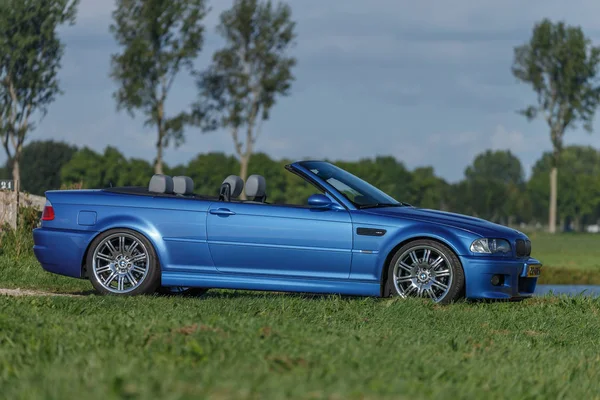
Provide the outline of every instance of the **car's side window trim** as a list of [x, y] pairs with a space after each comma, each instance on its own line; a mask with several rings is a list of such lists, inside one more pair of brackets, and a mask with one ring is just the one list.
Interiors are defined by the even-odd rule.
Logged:
[[[238, 204], [244, 204], [260, 206], [278, 206], [296, 208], [307, 209], [311, 209], [311, 206], [307, 205], [298, 204], [278, 203], [263, 203], [251, 201], [247, 201], [235, 199], [234, 201], [233, 199], [229, 202], [218, 201], [217, 204], [225, 203]], [[302, 179], [310, 184], [323, 193], [330, 194], [334, 201], [340, 205], [345, 206], [342, 204], [340, 204], [336, 197], [329, 193], [329, 191], [317, 182], [307, 178], [300, 173], [286, 166], [286, 170], [291, 173], [298, 176]]]
[[302, 166], [295, 164], [289, 164], [285, 166], [285, 169], [299, 176], [306, 181], [312, 184], [323, 191], [331, 196], [338, 204], [342, 206], [347, 210], [353, 210], [358, 209], [349, 201], [351, 200], [345, 198], [339, 193], [330, 184], [331, 189], [326, 186], [320, 182], [315, 178]]

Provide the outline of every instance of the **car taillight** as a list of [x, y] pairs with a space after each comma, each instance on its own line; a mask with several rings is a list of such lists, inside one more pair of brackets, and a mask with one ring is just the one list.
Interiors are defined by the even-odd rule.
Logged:
[[47, 201], [44, 207], [42, 215], [42, 221], [49, 221], [54, 220], [55, 216], [54, 210], [52, 204], [48, 201]]

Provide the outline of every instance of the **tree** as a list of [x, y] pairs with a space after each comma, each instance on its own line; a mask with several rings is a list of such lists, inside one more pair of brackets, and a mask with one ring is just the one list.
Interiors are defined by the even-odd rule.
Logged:
[[467, 167], [465, 171], [465, 185], [463, 189], [466, 193], [466, 201], [469, 205], [473, 213], [480, 217], [498, 222], [511, 223], [513, 218], [519, 213], [519, 205], [524, 189], [524, 173], [519, 159], [509, 151], [494, 151], [488, 150], [476, 156], [472, 165]]
[[346, 162], [338, 161], [334, 163], [341, 168], [344, 169], [377, 187], [397, 200], [410, 203], [413, 200], [411, 196], [411, 183], [412, 179], [411, 172], [400, 162], [392, 156], [378, 156], [373, 159], [362, 159], [357, 162]]
[[113, 186], [147, 186], [149, 182], [152, 171], [152, 167], [147, 161], [139, 159], [128, 159], [114, 147], [108, 146], [102, 155], [86, 147], [76, 152], [68, 163], [64, 165], [60, 172], [62, 183], [68, 185], [77, 184], [81, 184], [83, 188], [99, 188]]
[[[248, 165], [256, 142], [260, 133], [261, 123], [269, 118], [270, 112], [278, 96], [288, 96], [293, 78], [292, 69], [296, 63], [295, 59], [287, 54], [295, 36], [294, 30], [295, 24], [291, 19], [291, 11], [290, 6], [280, 3], [276, 6], [272, 5], [271, 1], [261, 2], [257, 0], [236, 0], [232, 8], [222, 13], [217, 31], [225, 40], [225, 47], [214, 54], [211, 65], [205, 73], [199, 75], [198, 84], [200, 95], [195, 107], [195, 114], [203, 119], [207, 115], [215, 115], [219, 127], [230, 129], [236, 153], [240, 160], [240, 176], [245, 180], [248, 174]], [[245, 138], [241, 139], [240, 130], [245, 128]]]
[[20, 164], [23, 148], [27, 135], [34, 127], [31, 118], [38, 113], [45, 116], [49, 106], [61, 92], [57, 75], [64, 51], [64, 47], [57, 35], [57, 28], [65, 23], [74, 24], [78, 0], [3, 0], [0, 4], [0, 138], [12, 169], [12, 175], [15, 182], [15, 189], [19, 190], [21, 177]]
[[195, 192], [207, 195], [218, 196], [220, 187], [223, 181], [228, 175], [236, 173], [239, 169], [239, 164], [237, 160], [234, 156], [221, 153], [210, 153], [206, 154], [200, 154], [191, 160], [179, 173], [190, 176], [194, 181]]
[[567, 130], [576, 128], [577, 122], [582, 122], [585, 129], [591, 131], [593, 118], [600, 99], [600, 89], [597, 82], [600, 57], [600, 48], [592, 46], [590, 40], [586, 38], [580, 27], [567, 26], [562, 22], [554, 23], [546, 19], [534, 26], [532, 37], [528, 43], [515, 48], [512, 71], [515, 77], [533, 88], [537, 96], [537, 104], [528, 107], [521, 112], [531, 121], [541, 114], [549, 126], [553, 150], [550, 174], [549, 231], [554, 234], [556, 227], [557, 197], [557, 178], [564, 135]]
[[452, 184], [448, 188], [447, 209], [452, 212], [461, 214], [470, 215], [475, 215], [476, 213], [474, 209], [470, 203], [471, 202], [469, 190], [469, 186], [464, 179], [460, 181]]
[[[595, 222], [596, 211], [600, 205], [600, 153], [596, 149], [586, 146], [568, 146], [563, 149], [561, 156], [561, 162], [569, 165], [569, 168], [562, 168], [558, 173], [558, 183], [562, 189], [562, 194], [557, 203], [557, 215], [560, 225], [564, 226], [571, 222], [577, 230], [582, 228], [584, 222]], [[545, 178], [552, 167], [553, 154], [547, 151], [536, 163], [533, 168], [532, 175], [528, 183], [528, 191], [533, 203], [537, 205], [536, 210], [548, 205], [549, 181]], [[541, 218], [540, 212], [535, 212], [534, 217]]]
[[119, 83], [120, 87], [115, 93], [118, 110], [126, 109], [133, 118], [135, 110], [140, 110], [146, 117], [145, 126], [156, 126], [157, 131], [155, 173], [163, 173], [163, 149], [173, 141], [177, 147], [184, 141], [184, 128], [189, 119], [185, 111], [168, 118], [165, 108], [167, 97], [175, 79], [181, 69], [192, 71], [194, 61], [203, 46], [204, 27], [200, 23], [206, 14], [205, 0], [117, 0], [117, 8], [113, 13], [114, 22], [110, 29], [123, 51], [112, 56], [112, 78]]
[[[45, 191], [55, 189], [59, 189], [61, 185], [60, 171], [63, 165], [69, 162], [74, 154], [77, 150], [77, 148], [66, 143], [52, 140], [34, 141], [29, 143], [23, 147], [21, 159], [21, 190], [30, 193], [37, 195], [44, 195]], [[7, 162], [7, 169], [12, 167]]]
[[0, 179], [8, 179], [8, 178], [11, 174], [11, 169], [7, 166], [9, 165], [3, 165], [5, 166], [0, 166]]
[[410, 200], [411, 204], [422, 208], [445, 209], [447, 206], [447, 200], [449, 187], [445, 181], [435, 175], [433, 167], [421, 167], [415, 169], [412, 173], [411, 186], [410, 184], [411, 193]]
[[[288, 181], [285, 175], [294, 175], [284, 169], [284, 165], [268, 156], [266, 153], [259, 152], [252, 155], [252, 173], [264, 176], [267, 183], [267, 201], [274, 204], [283, 204], [287, 203], [286, 194], [287, 185]], [[306, 201], [303, 205], [307, 205]]]

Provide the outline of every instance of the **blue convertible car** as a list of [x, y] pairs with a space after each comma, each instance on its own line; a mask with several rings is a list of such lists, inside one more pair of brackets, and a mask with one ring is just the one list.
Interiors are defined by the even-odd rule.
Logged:
[[[288, 171], [308, 181], [316, 189], [304, 205], [269, 204], [266, 194], [267, 185], [263, 176], [251, 175], [245, 183], [234, 174], [226, 178], [215, 197], [194, 194], [190, 177], [153, 176], [148, 187], [120, 187], [95, 190], [49, 191], [40, 229], [34, 229], [35, 255], [46, 271], [78, 278], [87, 278], [99, 292], [106, 294], [131, 295], [167, 290], [204, 292], [210, 288], [220, 288], [344, 294], [367, 296], [420, 296], [444, 304], [463, 297], [474, 299], [519, 299], [533, 295], [542, 266], [531, 256], [531, 243], [522, 232], [476, 218], [438, 211], [421, 209], [397, 201], [368, 183], [330, 163], [319, 161], [302, 161], [285, 166]], [[244, 189], [247, 200], [238, 200]]]

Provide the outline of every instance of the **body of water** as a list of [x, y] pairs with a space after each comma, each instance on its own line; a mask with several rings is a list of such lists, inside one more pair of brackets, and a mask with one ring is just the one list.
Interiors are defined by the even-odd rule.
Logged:
[[595, 297], [600, 296], [600, 285], [537, 285], [535, 292], [535, 295], [539, 296], [549, 294], [551, 293], [555, 295], [571, 295], [573, 296], [582, 294], [588, 296], [593, 296]]

